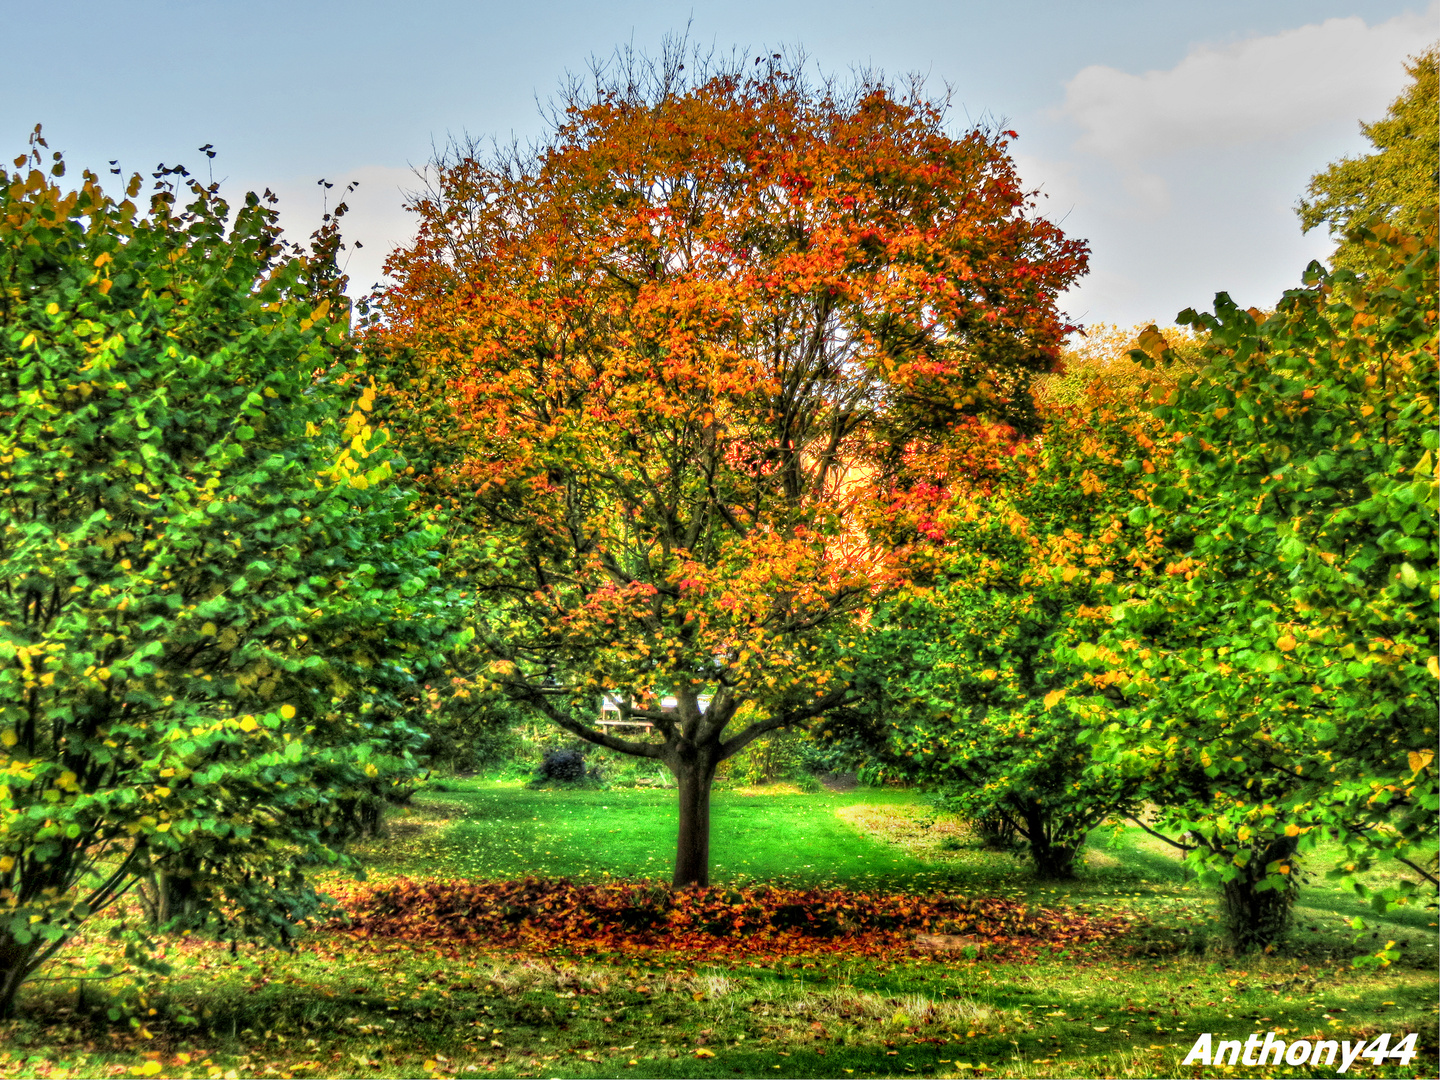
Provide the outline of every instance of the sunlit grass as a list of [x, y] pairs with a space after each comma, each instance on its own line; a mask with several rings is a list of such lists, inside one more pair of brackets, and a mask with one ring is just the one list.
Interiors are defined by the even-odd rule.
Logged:
[[[611, 877], [670, 879], [678, 816], [674, 791], [639, 789], [585, 790], [531, 790], [520, 784], [470, 783], [457, 790], [419, 796], [410, 816], [394, 819], [394, 840], [372, 846], [373, 866], [384, 874], [424, 864], [428, 876], [503, 879], [532, 875], [584, 879]], [[948, 880], [947, 867], [926, 862], [901, 845], [869, 835], [843, 819], [843, 810], [862, 806], [908, 808], [918, 803], [914, 792], [858, 790], [850, 793], [780, 794], [743, 789], [716, 792], [712, 800], [711, 873], [714, 883], [783, 879], [794, 885], [840, 884], [852, 887], [929, 888]], [[447, 828], [426, 827], [440, 814], [454, 815]]]

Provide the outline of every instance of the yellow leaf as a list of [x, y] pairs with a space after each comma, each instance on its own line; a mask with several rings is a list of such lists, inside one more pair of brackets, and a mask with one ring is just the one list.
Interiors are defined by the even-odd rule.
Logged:
[[22, 339], [21, 346], [22, 349], [28, 349], [36, 342], [36, 336], [33, 332], [28, 334]]
[[437, 1062], [432, 1059], [427, 1059], [421, 1067], [427, 1071], [431, 1071], [435, 1070], [437, 1066]]
[[297, 713], [295, 709], [292, 705], [286, 704], [281, 706], [280, 712], [283, 718], [287, 719], [293, 719]]
[[1287, 633], [1276, 640], [1276, 646], [1280, 651], [1288, 653], [1294, 650], [1297, 644], [1296, 640], [1291, 634]]
[[8, 728], [0, 733], [0, 744], [7, 748], [15, 746], [18, 741], [18, 736], [13, 728]]
[[247, 715], [241, 720], [239, 725], [242, 731], [249, 732], [256, 730], [258, 725], [254, 717]]
[[713, 1058], [716, 1056], [714, 1052], [702, 1047], [695, 1050], [694, 1055], [697, 1058]]
[[1432, 656], [1427, 661], [1427, 669], [1433, 677], [1440, 679], [1440, 657]]
[[202, 634], [206, 636], [215, 636], [219, 630], [214, 622], [206, 622], [201, 629]]
[[7, 873], [14, 867], [15, 861], [13, 857], [7, 855], [0, 858], [0, 873]]
[[1047, 710], [1054, 707], [1065, 695], [1064, 690], [1053, 690], [1044, 697], [1043, 702], [1044, 706]]
[[1435, 756], [1434, 751], [1428, 749], [1423, 751], [1410, 751], [1408, 754], [1408, 762], [1412, 772], [1418, 773], [1431, 763]]
[[1293, 823], [1286, 826], [1285, 833], [1286, 837], [1293, 837], [1299, 835], [1301, 829]]

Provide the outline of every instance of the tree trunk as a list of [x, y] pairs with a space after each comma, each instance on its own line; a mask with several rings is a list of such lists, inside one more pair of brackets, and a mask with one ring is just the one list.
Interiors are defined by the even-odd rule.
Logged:
[[667, 764], [676, 778], [679, 802], [679, 816], [676, 859], [672, 883], [674, 887], [709, 886], [710, 794], [717, 761], [711, 747], [689, 748], [682, 746]]
[[173, 853], [167, 860], [152, 861], [147, 873], [143, 874], [137, 884], [136, 895], [149, 928], [154, 931], [181, 931], [193, 928], [198, 923], [201, 912], [201, 898], [193, 877], [201, 870], [198, 859], [183, 853]]
[[0, 932], [0, 1020], [9, 1019], [13, 1014], [15, 1001], [26, 973], [26, 968], [39, 945], [39, 941], [26, 945], [19, 944], [7, 932]]
[[1046, 880], [1069, 880], [1075, 877], [1074, 864], [1077, 849], [1073, 846], [1042, 841], [1039, 845], [1032, 844], [1031, 852], [1036, 877]]
[[1063, 825], [1057, 827], [1046, 808], [1036, 800], [1029, 800], [1024, 809], [1024, 830], [1037, 877], [1048, 880], [1066, 880], [1074, 877], [1074, 861], [1079, 844], [1057, 838], [1056, 833], [1063, 831]]
[[1296, 889], [1294, 870], [1286, 877], [1284, 885], [1277, 889], [1259, 889], [1266, 879], [1266, 868], [1269, 863], [1279, 860], [1292, 860], [1299, 840], [1289, 837], [1278, 837], [1262, 849], [1252, 851], [1252, 857], [1235, 878], [1223, 883], [1222, 892], [1225, 923], [1231, 943], [1238, 952], [1246, 952], [1280, 944], [1289, 932]]

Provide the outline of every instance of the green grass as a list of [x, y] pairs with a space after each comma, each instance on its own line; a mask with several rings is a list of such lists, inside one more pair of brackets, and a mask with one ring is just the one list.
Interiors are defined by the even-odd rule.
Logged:
[[[290, 954], [244, 947], [236, 954], [195, 939], [168, 943], [175, 974], [148, 987], [90, 984], [82, 1001], [73, 982], [42, 982], [27, 990], [25, 1017], [0, 1031], [0, 1076], [194, 1075], [198, 1076], [721, 1077], [1335, 1075], [1334, 1068], [1183, 1069], [1179, 1062], [1201, 1031], [1230, 1039], [1275, 1029], [1283, 1039], [1419, 1031], [1426, 1052], [1406, 1069], [1357, 1062], [1347, 1076], [1436, 1074], [1435, 912], [1430, 908], [1373, 919], [1379, 937], [1356, 944], [1345, 920], [1368, 912], [1329, 882], [1310, 882], [1301, 894], [1294, 938], [1276, 955], [1234, 957], [1220, 946], [1213, 896], [1191, 883], [1166, 847], [1135, 828], [1093, 836], [1080, 878], [1063, 884], [1035, 881], [1020, 858], [975, 847], [963, 830], [908, 791], [799, 794], [739, 790], [715, 794], [713, 850], [718, 881], [765, 879], [897, 889], [942, 887], [1136, 915], [1135, 930], [1121, 941], [1022, 962], [945, 955], [862, 962], [823, 945], [804, 955], [685, 967], [656, 956], [585, 961], [434, 943], [353, 940], [343, 935], [311, 934]], [[366, 852], [378, 875], [508, 877], [534, 873], [589, 878], [668, 875], [674, 825], [673, 793], [637, 790], [549, 791], [467, 782], [458, 790], [424, 795]], [[1392, 939], [1403, 942], [1400, 962], [1375, 972], [1354, 971], [1349, 960]], [[104, 1012], [124, 999], [128, 1014], [115, 1023]], [[105, 949], [94, 936], [75, 953]]]
[[[469, 782], [457, 790], [421, 796], [408, 816], [394, 819], [388, 842], [374, 846], [372, 865], [380, 873], [412, 873], [418, 865], [431, 877], [506, 879], [532, 875], [592, 879], [612, 877], [669, 879], [674, 854], [677, 814], [674, 791], [638, 789], [590, 790], [529, 789], [521, 785]], [[837, 884], [852, 887], [924, 888], [948, 877], [947, 868], [923, 861], [901, 847], [868, 837], [846, 823], [837, 812], [853, 806], [917, 806], [916, 794], [906, 791], [862, 791], [812, 794], [751, 794], [744, 789], [716, 792], [712, 800], [712, 882], [783, 879], [797, 885]]]

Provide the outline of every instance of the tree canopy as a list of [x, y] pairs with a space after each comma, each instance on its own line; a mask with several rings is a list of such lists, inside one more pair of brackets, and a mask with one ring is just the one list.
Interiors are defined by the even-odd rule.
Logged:
[[1068, 877], [1086, 836], [1097, 823], [1130, 807], [1130, 788], [1122, 778], [1093, 772], [1083, 715], [1072, 710], [1068, 695], [1089, 693], [1086, 666], [1076, 661], [1074, 649], [1089, 657], [1106, 628], [1115, 587], [1161, 572], [1164, 564], [1163, 531], [1132, 525], [1129, 512], [1147, 498], [1140, 481], [1167, 457], [1154, 419], [1135, 402], [1096, 379], [1076, 404], [1043, 406], [1040, 437], [1008, 447], [978, 481], [962, 486], [941, 518], [944, 547], [931, 555], [926, 584], [885, 601], [857, 640], [856, 676], [865, 704], [829, 726], [826, 735], [924, 786], [994, 834], [1023, 838], [1042, 877]]
[[[1027, 422], [1030, 378], [1052, 366], [1065, 326], [1054, 297], [1085, 268], [1086, 248], [1037, 215], [1005, 151], [1012, 133], [977, 129], [948, 136], [940, 104], [878, 82], [811, 85], [776, 56], [685, 76], [680, 56], [628, 67], [566, 97], [550, 138], [531, 155], [459, 149], [438, 162], [436, 187], [417, 201], [419, 239], [390, 262], [401, 284], [385, 298], [384, 360], [397, 418], [417, 459], [431, 460], [428, 487], [494, 543], [476, 586], [489, 599], [488, 678], [582, 740], [662, 761], [680, 778], [682, 821], [675, 882], [704, 882], [708, 871], [708, 786], [716, 764], [767, 731], [807, 722], [846, 698], [848, 679], [822, 650], [821, 634], [905, 579], [900, 562], [861, 530], [879, 494], [918, 484], [917, 462], [978, 414]], [[594, 726], [601, 693], [617, 697], [624, 720], [653, 724], [660, 740], [619, 737]]]
[[1434, 225], [1440, 212], [1440, 83], [1440, 43], [1436, 43], [1405, 66], [1413, 80], [1390, 106], [1385, 119], [1361, 124], [1361, 131], [1376, 149], [1372, 154], [1336, 161], [1311, 179], [1307, 199], [1302, 199], [1296, 209], [1306, 232], [1324, 223], [1340, 242], [1332, 261], [1334, 267], [1354, 270], [1385, 269], [1384, 261], [1374, 263], [1364, 242], [1345, 238], [1349, 229], [1378, 219], [1407, 233], [1422, 234]]

